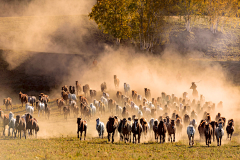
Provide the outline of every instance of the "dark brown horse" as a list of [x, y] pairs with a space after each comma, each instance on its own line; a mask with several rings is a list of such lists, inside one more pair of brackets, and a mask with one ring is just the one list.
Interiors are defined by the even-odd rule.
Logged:
[[145, 97], [148, 99], [151, 99], [151, 93], [150, 89], [146, 88], [144, 88], [145, 93]]
[[230, 141], [232, 136], [232, 135], [234, 131], [234, 123], [233, 119], [229, 119], [231, 120], [228, 120], [228, 124], [226, 128], [228, 138], [227, 136], [228, 139], [230, 134]]
[[176, 123], [176, 128], [178, 135], [182, 136], [181, 135], [183, 126], [180, 118], [177, 118]]
[[108, 103], [109, 110], [112, 114], [116, 106], [116, 101], [112, 100], [114, 99], [110, 99], [109, 98]]
[[126, 144], [126, 140], [127, 141], [131, 142], [131, 138], [132, 126], [130, 121], [129, 121], [125, 118], [124, 117], [120, 124], [121, 126], [120, 125], [121, 129], [121, 130], [123, 137], [123, 138], [125, 141]]
[[25, 119], [20, 117], [20, 115], [18, 115], [16, 116], [15, 129], [15, 138], [18, 131], [18, 138], [20, 133], [20, 140], [21, 138], [21, 133], [23, 130], [24, 134], [26, 140], [26, 123]]
[[148, 124], [145, 118], [142, 117], [140, 120], [140, 124], [142, 125], [143, 133], [146, 139], [147, 136], [148, 130]]
[[23, 94], [20, 90], [19, 97], [20, 101], [21, 99], [22, 106], [23, 108], [23, 103], [27, 103], [28, 102], [28, 98], [27, 94]]
[[87, 127], [87, 122], [86, 121], [81, 119], [82, 118], [77, 118], [78, 130], [77, 129], [78, 139], [79, 137], [79, 131], [81, 133], [80, 137], [80, 141], [82, 137], [82, 132], [85, 132], [84, 137], [84, 141], [86, 137]]
[[165, 137], [167, 130], [167, 128], [164, 122], [161, 120], [158, 126], [158, 136], [159, 134], [160, 144], [161, 142], [164, 143], [165, 141]]
[[35, 131], [35, 135], [37, 138], [37, 132], [39, 131], [39, 127], [36, 119], [32, 117], [32, 115], [28, 113], [27, 115], [26, 113], [26, 130], [28, 130], [29, 135], [33, 135], [33, 131]]
[[4, 104], [6, 106], [6, 110], [8, 110], [8, 106], [11, 106], [11, 111], [13, 109], [12, 104], [12, 100], [9, 96], [8, 98], [4, 98], [3, 102], [3, 106]]
[[205, 120], [201, 120], [200, 125], [199, 123], [198, 129], [200, 137], [200, 140], [203, 139], [204, 135], [205, 135], [204, 130], [206, 122]]
[[114, 141], [114, 137], [115, 131], [118, 126], [118, 124], [117, 120], [113, 117], [109, 117], [108, 121], [106, 126], [108, 134], [108, 142], [110, 142], [110, 136], [112, 133], [112, 144]]
[[213, 121], [211, 121], [210, 124], [213, 130], [213, 135], [212, 133], [213, 139], [213, 143], [215, 140], [215, 131], [217, 124], [217, 122]]
[[5, 129], [6, 125], [10, 124], [9, 123], [9, 115], [5, 114], [4, 113], [1, 109], [0, 111], [0, 118], [2, 119], [3, 127], [3, 134], [5, 137]]
[[156, 119], [153, 124], [153, 129], [152, 127], [154, 134], [155, 139], [158, 143], [158, 136], [159, 138], [158, 129], [158, 122]]
[[206, 145], [210, 146], [208, 145], [211, 144], [211, 139], [213, 132], [213, 130], [210, 124], [206, 123], [208, 124], [205, 124], [204, 133], [205, 133]]
[[138, 143], [140, 143], [141, 134], [143, 129], [142, 128], [141, 124], [138, 122], [138, 118], [134, 117], [136, 118], [132, 118], [134, 119], [134, 122], [132, 126], [133, 140], [133, 144], [135, 142], [136, 144], [137, 138], [136, 140], [136, 135], [138, 135]]
[[85, 97], [87, 97], [88, 93], [89, 95], [90, 88], [88, 84], [87, 84], [83, 86], [83, 92], [85, 93]]
[[126, 108], [127, 107], [123, 107], [122, 117], [124, 118], [128, 118], [129, 116], [129, 114]]

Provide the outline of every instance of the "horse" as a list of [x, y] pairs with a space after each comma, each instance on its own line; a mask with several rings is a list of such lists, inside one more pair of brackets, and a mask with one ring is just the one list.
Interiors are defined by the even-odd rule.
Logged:
[[215, 137], [215, 131], [217, 124], [217, 122], [213, 121], [210, 122], [210, 123], [213, 130], [213, 135], [212, 133], [213, 141], [214, 143]]
[[211, 137], [213, 133], [213, 130], [210, 124], [208, 122], [206, 125], [205, 123], [204, 134], [205, 132], [206, 146], [207, 144], [209, 148], [209, 144], [211, 144]]
[[157, 129], [158, 132], [160, 143], [164, 143], [165, 141], [165, 137], [167, 130], [166, 124], [161, 120], [158, 125], [158, 131]]
[[121, 106], [117, 105], [116, 106], [116, 115], [119, 116], [122, 114], [123, 110]]
[[8, 98], [4, 98], [3, 102], [3, 106], [4, 104], [6, 106], [6, 110], [8, 110], [8, 106], [10, 105], [11, 107], [11, 111], [13, 109], [12, 104], [12, 100], [9, 96]]
[[20, 117], [20, 115], [18, 115], [16, 116], [15, 129], [15, 137], [16, 139], [16, 135], [18, 131], [18, 138], [20, 133], [20, 140], [21, 138], [21, 132], [23, 131], [25, 139], [26, 139], [26, 123], [25, 119]]
[[109, 111], [112, 113], [113, 113], [113, 110], [116, 105], [116, 101], [112, 100], [114, 99], [109, 99], [108, 102]]
[[140, 124], [141, 124], [143, 130], [142, 130], [144, 134], [146, 140], [146, 138], [148, 130], [148, 124], [145, 118], [142, 117], [140, 120]]
[[97, 96], [97, 91], [95, 90], [90, 90], [90, 96], [92, 100]]
[[1, 109], [0, 111], [0, 118], [2, 119], [3, 123], [3, 134], [5, 137], [5, 126], [9, 124], [9, 115], [5, 114], [4, 113]]
[[187, 114], [185, 114], [183, 120], [185, 126], [188, 126], [190, 122], [190, 116]]
[[62, 108], [65, 104], [65, 103], [64, 99], [60, 99], [60, 98], [56, 100], [59, 111], [60, 109], [60, 113], [61, 115]]
[[187, 132], [189, 140], [189, 145], [191, 145], [191, 147], [194, 143], [194, 139], [195, 129], [193, 125], [189, 125], [187, 128]]
[[153, 123], [152, 129], [154, 133], [155, 140], [158, 142], [158, 135], [159, 137], [158, 130], [158, 120], [156, 119]]
[[106, 82], [103, 82], [100, 87], [101, 87], [101, 92], [102, 92], [106, 91], [107, 87]]
[[123, 106], [122, 117], [125, 118], [129, 117], [129, 114], [125, 106], [124, 108]]
[[28, 101], [31, 105], [32, 104], [33, 107], [36, 102], [36, 97], [34, 96], [28, 96]]
[[146, 88], [144, 88], [145, 96], [148, 100], [149, 99], [151, 98], [151, 93], [150, 89]]
[[234, 123], [233, 119], [229, 119], [231, 120], [228, 120], [228, 124], [226, 128], [228, 138], [227, 136], [228, 139], [230, 134], [230, 141], [232, 136], [232, 135], [234, 131]]
[[117, 79], [117, 75], [114, 75], [114, 84], [115, 88], [119, 88], [119, 84], [120, 82], [118, 78]]
[[69, 105], [70, 109], [72, 112], [73, 114], [73, 110], [74, 106], [78, 105], [77, 104], [75, 100], [71, 99], [69, 101]]
[[76, 105], [73, 106], [73, 111], [74, 117], [77, 117], [79, 113], [79, 107]]
[[63, 109], [64, 119], [68, 120], [67, 119], [68, 114], [70, 117], [70, 107], [68, 106], [64, 106]]
[[88, 84], [87, 84], [83, 86], [83, 91], [85, 95], [85, 98], [89, 93], [90, 88]]
[[194, 98], [198, 98], [198, 91], [196, 89], [197, 87], [195, 83], [193, 81], [192, 83], [192, 87], [191, 85], [190, 89], [193, 89], [192, 95]]
[[81, 94], [82, 90], [81, 88], [83, 88], [80, 86], [82, 85], [77, 82], [79, 81], [76, 81], [76, 93], [78, 96], [80, 92]]
[[126, 83], [124, 83], [124, 89], [125, 95], [128, 95], [128, 93], [130, 90], [130, 85]]
[[134, 90], [132, 90], [132, 97], [133, 101], [136, 101], [138, 96], [137, 92]]
[[125, 140], [125, 144], [127, 140], [128, 141], [131, 142], [131, 138], [132, 126], [130, 121], [129, 121], [125, 118], [123, 118], [121, 125], [121, 129], [123, 137], [123, 139]]
[[183, 126], [181, 122], [181, 119], [179, 118], [177, 118], [176, 123], [176, 127], [177, 133], [181, 136]]
[[105, 106], [103, 102], [99, 101], [98, 105], [99, 107], [99, 114], [101, 112], [102, 115], [104, 111], [105, 114]]
[[32, 116], [34, 112], [34, 107], [32, 105], [31, 107], [29, 103], [26, 103], [26, 112], [31, 114]]
[[[171, 139], [171, 143], [172, 141], [175, 142], [175, 135], [176, 131], [175, 124], [174, 120], [171, 120], [171, 123], [168, 124], [167, 127], [169, 137], [168, 140], [169, 142]], [[174, 137], [171, 136], [172, 134], [173, 136]]]
[[12, 127], [12, 137], [15, 130], [15, 126], [16, 118], [15, 120], [14, 115], [11, 111], [9, 114], [9, 120], [8, 127], [9, 125], [8, 132], [8, 136], [10, 136], [10, 130]]
[[71, 93], [67, 91], [66, 93], [64, 90], [62, 90], [61, 95], [62, 98], [66, 103], [68, 99], [68, 95]]
[[141, 134], [143, 129], [142, 130], [142, 125], [138, 122], [138, 118], [135, 117], [134, 120], [134, 122], [132, 126], [133, 140], [133, 144], [135, 142], [136, 144], [136, 135], [138, 135], [138, 143], [140, 143]]
[[96, 108], [93, 104], [92, 102], [90, 105], [91, 110], [91, 114], [93, 117], [96, 113]]
[[219, 123], [215, 130], [215, 133], [217, 141], [217, 146], [219, 146], [219, 142], [221, 147], [221, 142], [223, 135], [224, 137], [223, 123]]
[[36, 103], [36, 108], [38, 111], [38, 118], [40, 114], [41, 111], [43, 116], [44, 115], [45, 109], [45, 104], [39, 101], [37, 102]]
[[35, 135], [37, 138], [37, 132], [39, 131], [39, 127], [36, 119], [32, 117], [32, 115], [28, 113], [25, 115], [26, 121], [26, 130], [29, 130], [29, 135], [32, 135], [33, 133], [33, 131], [35, 131]]
[[77, 118], [77, 122], [78, 126], [77, 133], [79, 139], [79, 131], [81, 133], [80, 137], [80, 141], [82, 137], [82, 132], [86, 133], [84, 135], [84, 141], [86, 137], [87, 126], [87, 122], [86, 121], [81, 119], [82, 118]]
[[98, 131], [99, 137], [100, 139], [102, 137], [103, 139], [104, 131], [105, 127], [103, 122], [100, 121], [100, 118], [97, 118], [96, 121], [96, 130]]
[[69, 93], [68, 95], [68, 99], [71, 100], [77, 101], [77, 98], [75, 94], [73, 94]]
[[51, 110], [49, 106], [46, 104], [45, 105], [45, 119], [47, 114], [48, 118], [49, 120]]
[[117, 127], [118, 123], [116, 119], [113, 117], [109, 117], [108, 121], [106, 126], [108, 134], [108, 142], [110, 142], [110, 134], [112, 134], [112, 144], [114, 141], [114, 137], [115, 131]]
[[22, 104], [22, 108], [23, 107], [23, 103], [27, 103], [28, 101], [28, 95], [27, 94], [23, 94], [20, 90], [19, 97], [19, 98]]
[[200, 125], [199, 123], [198, 129], [200, 137], [200, 141], [204, 136], [205, 134], [204, 130], [206, 122], [205, 120], [201, 120]]

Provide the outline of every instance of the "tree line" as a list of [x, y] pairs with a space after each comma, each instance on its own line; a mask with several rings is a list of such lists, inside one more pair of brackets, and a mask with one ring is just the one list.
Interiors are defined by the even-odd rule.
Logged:
[[217, 29], [229, 20], [235, 18], [239, 16], [239, 8], [240, 0], [97, 0], [96, 4], [93, 7], [89, 17], [95, 21], [100, 29], [105, 33], [110, 35], [117, 39], [117, 43], [121, 43], [121, 40], [128, 40], [135, 44], [142, 50], [150, 50], [156, 44], [158, 44], [165, 40], [163, 38], [166, 33], [168, 28], [170, 28], [173, 23], [169, 23], [173, 18], [184, 19], [186, 31], [191, 32], [191, 24], [195, 21], [201, 18], [205, 20], [209, 26], [212, 33], [216, 33]]

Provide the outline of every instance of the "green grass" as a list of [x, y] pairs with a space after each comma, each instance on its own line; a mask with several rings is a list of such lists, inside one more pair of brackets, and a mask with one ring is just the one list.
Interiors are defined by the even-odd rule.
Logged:
[[84, 141], [80, 141], [74, 137], [69, 137], [65, 138], [36, 139], [23, 139], [23, 140], [7, 138], [1, 139], [0, 151], [1, 149], [0, 159], [224, 159], [228, 158], [237, 159], [240, 153], [240, 144], [234, 140], [218, 148], [214, 143], [209, 148], [201, 142], [201, 143], [196, 142], [196, 144], [192, 147], [188, 146], [187, 141], [183, 141], [172, 143], [159, 144], [151, 142], [152, 143], [134, 144], [126, 144], [117, 142], [113, 144], [107, 142], [106, 138], [102, 140], [102, 139], [95, 138], [88, 140]]

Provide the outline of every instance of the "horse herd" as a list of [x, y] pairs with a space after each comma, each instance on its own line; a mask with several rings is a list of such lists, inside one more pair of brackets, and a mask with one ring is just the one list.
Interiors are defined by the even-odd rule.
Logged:
[[[104, 81], [100, 86], [100, 91], [94, 90], [90, 88], [89, 84], [82, 86], [76, 81], [76, 86], [71, 86], [63, 85], [61, 92], [61, 98], [56, 99], [56, 103], [60, 113], [64, 115], [66, 121], [71, 112], [77, 120], [78, 128], [77, 134], [81, 141], [83, 131], [85, 141], [87, 129], [87, 122], [96, 119], [96, 130], [99, 137], [103, 138], [105, 131], [107, 131], [108, 141], [114, 142], [114, 138], [118, 135], [120, 140], [127, 142], [140, 143], [141, 140], [145, 140], [150, 137], [155, 139], [157, 142], [164, 143], [167, 136], [168, 141], [175, 142], [177, 137], [181, 137], [185, 130], [189, 139], [189, 145], [194, 145], [195, 132], [197, 129], [201, 140], [205, 139], [207, 145], [211, 144], [211, 140], [217, 140], [217, 145], [221, 145], [221, 140], [224, 134], [224, 127], [226, 127], [227, 136], [231, 138], [234, 131], [234, 121], [231, 117], [226, 124], [226, 118], [221, 115], [223, 104], [221, 101], [217, 105], [210, 101], [206, 101], [203, 95], [198, 96], [197, 87], [193, 81], [191, 88], [193, 92], [192, 96], [188, 96], [188, 92], [184, 92], [182, 96], [178, 97], [173, 94], [169, 95], [164, 92], [158, 98], [153, 98], [149, 88], [144, 88], [144, 96], [140, 95], [136, 90], [131, 90], [130, 85], [124, 82], [123, 91], [119, 89], [119, 78], [114, 74], [115, 95], [110, 96], [107, 92], [107, 85]], [[51, 108], [48, 106], [49, 96], [41, 93], [37, 102], [36, 97], [27, 95], [20, 92], [19, 97], [23, 108], [23, 103], [26, 103], [26, 112], [23, 116], [17, 115], [16, 120], [13, 118], [13, 114], [4, 115], [3, 111], [0, 111], [0, 116], [3, 120], [4, 124], [9, 125], [9, 133], [14, 120], [16, 130], [23, 131], [25, 136], [28, 128], [31, 135], [32, 131], [39, 132], [39, 127], [36, 118], [32, 117], [34, 110], [34, 103], [38, 111], [38, 116], [43, 112], [49, 117]], [[7, 110], [9, 105], [12, 106], [10, 97], [3, 100]], [[100, 117], [106, 117], [110, 116], [106, 122], [100, 121]], [[215, 114], [216, 116], [214, 120], [211, 118]]]

